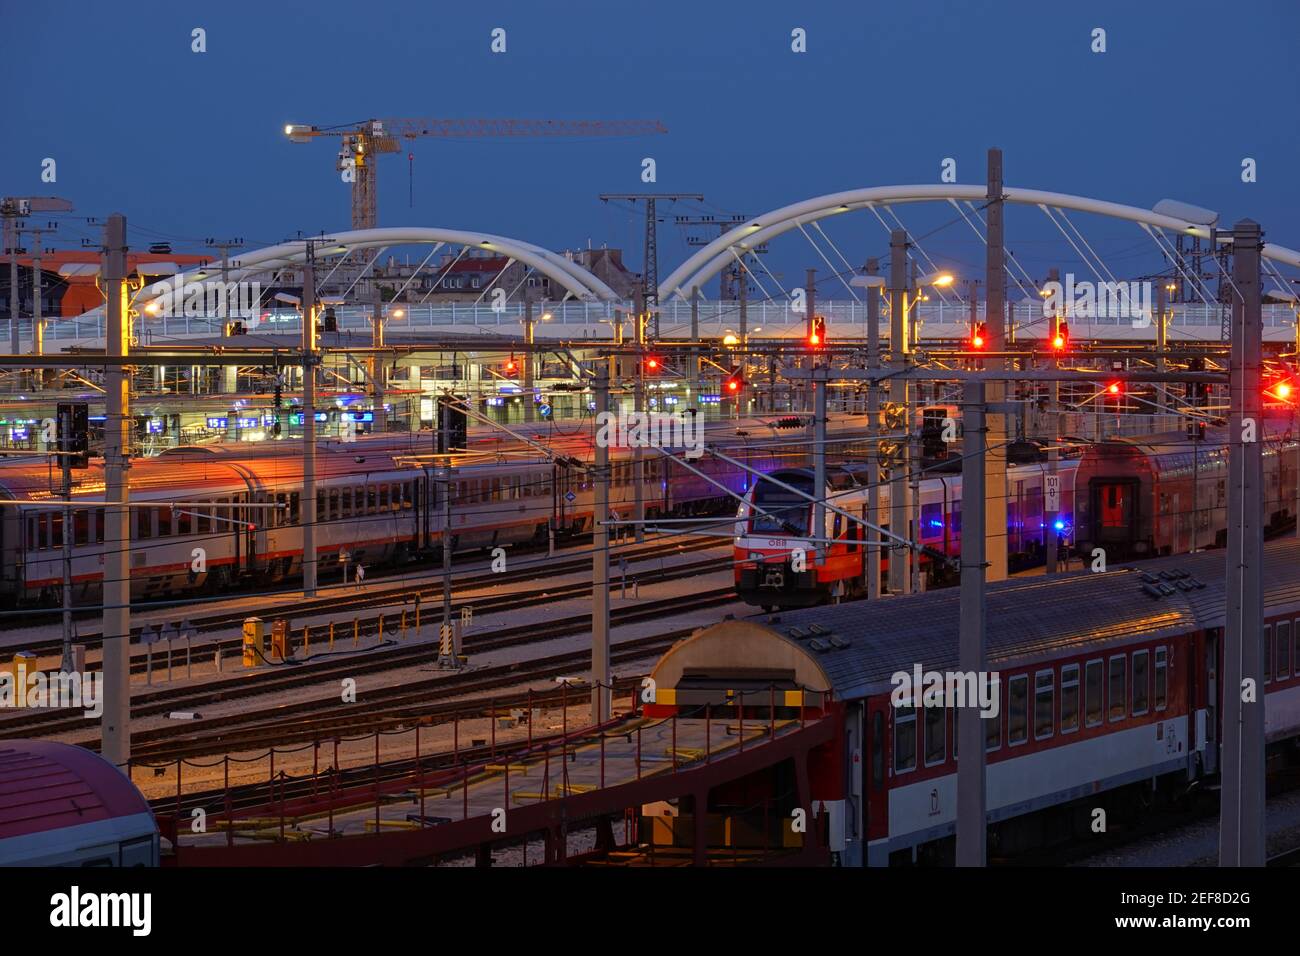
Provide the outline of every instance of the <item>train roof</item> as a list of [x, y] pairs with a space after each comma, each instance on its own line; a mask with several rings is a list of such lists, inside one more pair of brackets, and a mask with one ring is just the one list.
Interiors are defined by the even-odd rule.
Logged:
[[98, 754], [77, 746], [45, 740], [13, 740], [0, 743], [0, 841], [62, 828], [151, 812], [150, 808], [138, 790], [122, 772]]
[[[724, 671], [728, 659], [794, 667], [803, 686], [833, 690], [837, 697], [852, 699], [889, 690], [893, 674], [920, 666], [924, 672], [957, 669], [960, 610], [960, 588], [949, 588], [910, 597], [858, 602], [784, 613], [763, 621], [730, 621], [702, 631], [672, 648], [656, 668], [655, 679], [662, 686], [673, 686], [682, 673]], [[1074, 651], [1082, 653], [1224, 625], [1226, 611], [1225, 551], [1217, 550], [1145, 561], [1102, 573], [1083, 571], [1049, 577], [1021, 577], [987, 585], [987, 654], [989, 669], [1026, 666]], [[1263, 568], [1265, 603], [1271, 609], [1300, 608], [1300, 540], [1292, 538], [1267, 543]]]

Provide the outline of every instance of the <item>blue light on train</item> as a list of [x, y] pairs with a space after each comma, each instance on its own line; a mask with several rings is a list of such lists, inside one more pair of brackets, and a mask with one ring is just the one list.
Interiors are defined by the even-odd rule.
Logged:
[[942, 529], [943, 525], [942, 519], [935, 518], [928, 520], [928, 526], [933, 529]]
[[1053, 527], [1058, 531], [1062, 531], [1066, 529], [1066, 524], [1063, 520], [1059, 520], [1055, 521]]

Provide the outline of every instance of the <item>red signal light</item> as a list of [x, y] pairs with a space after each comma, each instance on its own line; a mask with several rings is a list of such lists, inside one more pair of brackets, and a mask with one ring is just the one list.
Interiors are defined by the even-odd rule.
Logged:
[[972, 330], [970, 340], [970, 346], [971, 350], [983, 350], [987, 344], [987, 337], [985, 324], [982, 322], [977, 322]]
[[646, 369], [650, 372], [657, 372], [660, 368], [660, 363], [658, 359], [653, 357], [651, 357], [646, 360]]
[[811, 348], [821, 348], [825, 346], [827, 341], [826, 330], [826, 321], [824, 317], [820, 316], [814, 316], [808, 338], [808, 343]]
[[1119, 395], [1122, 391], [1122, 385], [1118, 382], [1112, 382], [1107, 387], [1108, 394]]

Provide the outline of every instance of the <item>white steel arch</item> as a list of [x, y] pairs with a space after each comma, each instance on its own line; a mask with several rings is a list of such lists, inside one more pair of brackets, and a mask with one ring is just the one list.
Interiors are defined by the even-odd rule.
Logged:
[[[574, 297], [586, 301], [622, 301], [614, 290], [583, 266], [540, 246], [499, 235], [431, 227], [387, 227], [330, 233], [316, 241], [317, 256], [339, 255], [359, 250], [398, 245], [446, 243], [493, 251], [517, 260], [555, 281]], [[226, 281], [234, 282], [302, 261], [306, 253], [305, 239], [283, 243], [239, 255], [226, 274]], [[164, 279], [170, 286], [222, 277], [219, 264], [209, 264]], [[141, 311], [160, 297], [152, 294], [150, 285], [146, 285], [134, 301], [133, 308]]]
[[[671, 295], [688, 296], [692, 287], [701, 287], [731, 261], [732, 250], [744, 251], [807, 223], [859, 209], [921, 201], [981, 201], [988, 195], [985, 185], [924, 184], [873, 187], [828, 194], [785, 206], [753, 218], [731, 229], [701, 248], [675, 269], [659, 286], [659, 299], [664, 302]], [[1210, 227], [1137, 207], [1049, 191], [1004, 187], [1004, 200], [1017, 204], [1064, 208], [1101, 215], [1206, 238], [1210, 237]], [[1266, 242], [1262, 252], [1264, 258], [1300, 267], [1300, 252]]]

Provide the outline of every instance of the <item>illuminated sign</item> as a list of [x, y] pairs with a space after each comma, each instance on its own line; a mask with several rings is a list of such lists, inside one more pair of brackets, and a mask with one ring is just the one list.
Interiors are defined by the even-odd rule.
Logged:
[[237, 420], [237, 427], [243, 429], [252, 429], [258, 427], [258, 419], [255, 417], [239, 417]]
[[228, 426], [228, 417], [208, 417], [206, 420], [206, 427], [209, 429], [226, 429]]
[[149, 434], [160, 434], [164, 431], [163, 423], [160, 419], [149, 419], [147, 428]]

